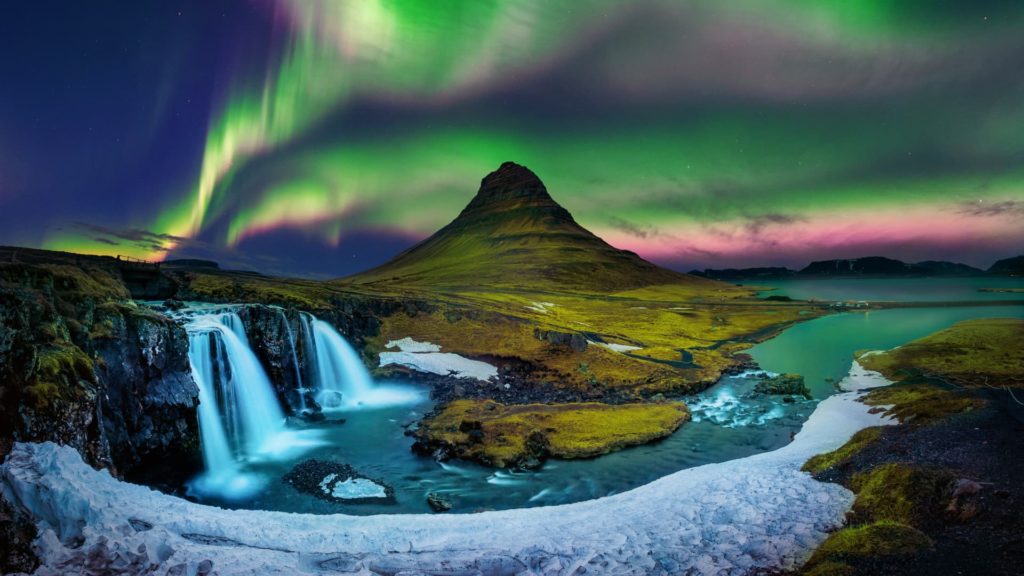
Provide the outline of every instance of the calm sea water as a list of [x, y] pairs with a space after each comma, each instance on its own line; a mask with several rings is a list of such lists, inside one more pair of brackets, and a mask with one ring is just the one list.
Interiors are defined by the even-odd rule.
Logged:
[[[292, 462], [266, 463], [251, 470], [267, 479], [267, 489], [256, 498], [242, 502], [207, 502], [228, 507], [269, 509], [298, 512], [363, 514], [428, 512], [426, 493], [433, 492], [445, 495], [459, 512], [550, 505], [584, 500], [629, 490], [681, 469], [738, 458], [781, 447], [789, 442], [820, 400], [833, 392], [833, 383], [846, 375], [856, 350], [890, 348], [966, 319], [986, 317], [1024, 317], [1024, 306], [970, 307], [894, 309], [843, 313], [799, 324], [749, 351], [766, 371], [802, 373], [816, 400], [786, 404], [774, 399], [748, 397], [754, 380], [742, 377], [728, 377], [702, 394], [684, 398], [694, 411], [694, 420], [663, 441], [620, 451], [591, 460], [547, 462], [541, 470], [533, 472], [497, 471], [465, 462], [440, 463], [411, 453], [412, 440], [404, 435], [403, 425], [415, 420], [432, 407], [428, 401], [418, 405], [347, 413], [345, 425], [316, 425], [327, 444]], [[293, 465], [305, 458], [333, 459], [350, 464], [368, 477], [384, 480], [395, 488], [397, 503], [385, 505], [366, 504], [346, 505], [323, 501], [296, 491], [279, 480]], [[876, 283], [852, 285], [871, 286], [873, 294], [893, 294], [908, 289], [902, 279], [897, 287], [883, 287]], [[946, 289], [946, 294], [963, 293], [963, 285]], [[850, 298], [868, 299], [864, 292]]]
[[798, 279], [763, 281], [759, 282], [749, 281], [741, 284], [756, 286], [769, 286], [776, 289], [762, 294], [766, 296], [780, 295], [802, 300], [815, 299], [829, 301], [863, 300], [868, 301], [935, 301], [957, 302], [961, 301], [1024, 300], [1024, 293], [988, 292], [982, 289], [1024, 289], [1024, 277], [964, 277], [960, 278], [856, 278]]

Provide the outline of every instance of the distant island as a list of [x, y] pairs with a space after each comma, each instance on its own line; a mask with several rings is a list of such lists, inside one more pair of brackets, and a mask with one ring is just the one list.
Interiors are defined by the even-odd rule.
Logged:
[[947, 277], [992, 276], [1015, 276], [1024, 275], [1024, 255], [999, 260], [986, 270], [955, 262], [931, 260], [911, 263], [880, 256], [870, 256], [851, 259], [832, 259], [812, 262], [800, 270], [795, 270], [783, 267], [764, 267], [692, 270], [690, 274], [723, 281], [734, 281], [798, 278], [862, 277]]

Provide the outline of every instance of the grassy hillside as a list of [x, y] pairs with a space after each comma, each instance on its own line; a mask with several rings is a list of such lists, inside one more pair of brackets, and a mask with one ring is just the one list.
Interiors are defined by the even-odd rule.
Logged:
[[993, 318], [964, 321], [951, 327], [883, 353], [863, 356], [859, 362], [869, 369], [881, 372], [892, 380], [914, 375], [935, 376], [959, 385], [977, 386], [988, 384], [1003, 386], [1008, 385], [1024, 386], [1024, 319]]
[[649, 285], [674, 283], [689, 285], [696, 290], [736, 292], [731, 286], [665, 269], [648, 262], [631, 252], [616, 249], [576, 223], [570, 214], [553, 200], [538, 177], [526, 167], [507, 162], [484, 179], [477, 194], [455, 220], [424, 241], [377, 268], [346, 279], [344, 283], [381, 286], [386, 290], [398, 286], [437, 290], [519, 290], [606, 294], [610, 292]]

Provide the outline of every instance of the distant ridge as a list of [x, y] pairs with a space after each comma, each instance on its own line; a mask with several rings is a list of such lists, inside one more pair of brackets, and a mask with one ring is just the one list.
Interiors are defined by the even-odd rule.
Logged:
[[693, 270], [691, 274], [724, 281], [759, 280], [793, 278], [873, 276], [884, 277], [924, 277], [977, 276], [987, 274], [983, 270], [964, 264], [945, 261], [925, 261], [914, 263], [906, 263], [899, 260], [878, 256], [850, 259], [836, 259], [815, 261], [798, 271], [782, 267], [761, 267], [737, 269], [717, 269]]
[[1024, 255], [999, 260], [988, 269], [988, 273], [997, 275], [1012, 276], [1024, 276]]
[[626, 290], [650, 285], [683, 283], [712, 289], [721, 288], [721, 284], [663, 268], [646, 261], [634, 253], [614, 248], [576, 222], [570, 213], [553, 199], [540, 179], [528, 168], [512, 162], [506, 162], [482, 180], [478, 192], [455, 219], [430, 237], [381, 266], [342, 280], [354, 284], [390, 283], [394, 285], [444, 289], [485, 289], [499, 287], [517, 289], [601, 292]]

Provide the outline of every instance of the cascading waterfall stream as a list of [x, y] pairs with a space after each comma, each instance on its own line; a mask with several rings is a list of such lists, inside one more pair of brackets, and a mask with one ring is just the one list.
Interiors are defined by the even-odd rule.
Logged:
[[325, 410], [357, 405], [368, 396], [373, 387], [373, 383], [368, 371], [359, 356], [343, 337], [329, 324], [314, 318], [311, 324], [316, 357], [318, 401]]
[[312, 349], [315, 356], [315, 376], [314, 381], [317, 401], [325, 411], [380, 407], [415, 402], [421, 398], [420, 391], [406, 386], [375, 384], [360, 356], [348, 342], [328, 323], [311, 316], [307, 319], [303, 316], [304, 329], [312, 340]]
[[189, 356], [194, 378], [200, 390], [200, 404], [198, 412], [205, 472], [194, 484], [195, 489], [228, 497], [244, 497], [259, 489], [263, 482], [253, 475], [242, 473], [243, 463], [284, 458], [288, 453], [311, 445], [309, 441], [286, 429], [284, 415], [270, 381], [250, 346], [240, 317], [235, 312], [217, 312], [193, 317], [186, 327], [190, 339]]
[[[231, 499], [247, 498], [265, 486], [267, 479], [258, 472], [261, 463], [288, 460], [312, 447], [323, 444], [321, 432], [315, 429], [297, 430], [287, 428], [285, 416], [271, 382], [251, 346], [241, 318], [231, 308], [187, 313], [189, 339], [189, 356], [194, 378], [200, 390], [199, 422], [205, 471], [190, 486], [199, 493]], [[375, 385], [359, 355], [331, 325], [303, 312], [300, 317], [307, 373], [304, 381], [296, 347], [296, 337], [283, 311], [280, 318], [285, 325], [300, 395], [304, 396], [303, 381], [317, 392], [318, 400], [326, 410], [351, 409], [392, 405], [418, 400], [423, 396], [418, 390], [400, 386]], [[303, 397], [301, 411], [308, 409]]]
[[288, 319], [283, 310], [280, 313], [281, 320], [285, 327], [288, 336], [292, 360], [296, 378], [296, 382], [300, 406], [300, 412], [305, 412], [307, 408], [302, 376], [296, 348], [296, 340]]

